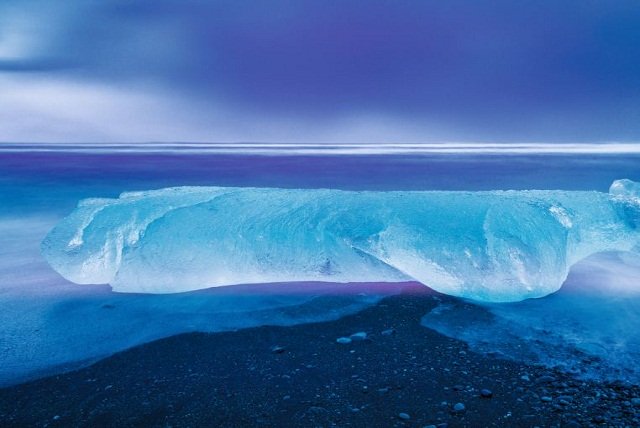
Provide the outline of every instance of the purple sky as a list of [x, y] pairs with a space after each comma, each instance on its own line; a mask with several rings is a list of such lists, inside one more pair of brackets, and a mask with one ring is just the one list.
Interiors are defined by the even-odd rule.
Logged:
[[482, 142], [596, 142], [640, 140], [640, 9], [636, 1], [352, 1], [309, 1], [99, 0], [68, 0], [61, 2], [34, 0], [6, 0], [0, 3], [0, 141], [154, 141], [387, 143], [449, 141]]

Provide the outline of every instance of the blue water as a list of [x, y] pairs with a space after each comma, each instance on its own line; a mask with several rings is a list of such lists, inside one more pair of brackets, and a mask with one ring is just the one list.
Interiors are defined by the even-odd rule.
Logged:
[[[103, 285], [78, 285], [61, 278], [40, 255], [40, 243], [49, 231], [74, 209], [81, 198], [116, 197], [124, 191], [137, 191], [177, 186], [275, 187], [291, 189], [398, 190], [468, 190], [523, 189], [592, 191], [607, 192], [613, 180], [625, 178], [640, 182], [640, 154], [490, 154], [466, 153], [336, 154], [332, 152], [255, 154], [236, 149], [223, 153], [196, 153], [104, 150], [4, 151], [0, 149], [0, 308], [0, 385], [72, 367], [155, 338], [192, 330], [215, 331], [264, 324], [286, 324], [339, 317], [377, 301], [382, 294], [398, 291], [371, 283], [358, 286], [357, 292], [336, 297], [336, 287], [341, 290], [350, 285], [317, 284], [303, 292], [295, 284], [280, 288], [238, 287], [172, 295], [120, 294]], [[544, 298], [489, 308], [499, 321], [466, 337], [439, 325], [441, 332], [462, 338], [481, 347], [492, 335], [490, 330], [518, 324], [514, 331], [527, 332], [543, 319], [545, 327], [555, 331], [554, 343], [565, 342], [595, 355], [604, 355], [614, 342], [616, 354], [625, 357], [610, 361], [626, 376], [634, 376], [633, 371], [623, 370], [636, 355], [638, 313], [636, 281], [640, 280], [640, 267], [624, 253], [588, 259], [573, 269], [560, 292]], [[554, 324], [555, 314], [567, 303], [580, 302], [581, 311], [564, 311]], [[547, 347], [534, 354], [543, 361], [550, 359]], [[299, 312], [281, 311], [283, 307], [300, 307]], [[617, 319], [601, 322], [604, 315]], [[448, 325], [456, 325], [454, 315]]]
[[535, 154], [519, 155], [463, 154], [391, 155], [313, 155], [275, 155], [265, 156], [234, 154], [126, 153], [26, 152], [2, 152], [0, 145], [0, 214], [39, 210], [67, 213], [73, 209], [79, 199], [93, 197], [116, 197], [123, 191], [143, 190], [186, 185], [300, 188], [324, 188], [354, 190], [492, 190], [501, 189], [596, 190], [606, 192], [613, 181], [622, 178], [638, 181], [640, 177], [640, 154], [603, 155]]

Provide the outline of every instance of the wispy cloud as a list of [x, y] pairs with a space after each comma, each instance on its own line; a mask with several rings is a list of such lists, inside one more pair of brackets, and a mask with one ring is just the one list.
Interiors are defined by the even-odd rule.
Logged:
[[120, 141], [144, 140], [398, 142], [445, 140], [526, 141], [640, 140], [640, 11], [633, 2], [533, 2], [418, 1], [398, 2], [349, 0], [337, 3], [283, 0], [263, 2], [179, 0], [74, 0], [54, 2], [39, 0], [8, 0], [0, 3], [0, 140], [41, 141]]

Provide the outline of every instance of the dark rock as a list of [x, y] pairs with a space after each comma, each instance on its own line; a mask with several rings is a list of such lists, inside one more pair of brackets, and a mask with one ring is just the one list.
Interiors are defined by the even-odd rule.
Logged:
[[552, 376], [546, 375], [544, 376], [542, 376], [536, 379], [536, 383], [541, 384], [546, 383], [550, 383], [556, 381], [556, 378]]
[[276, 354], [280, 354], [285, 352], [286, 350], [286, 348], [281, 346], [276, 345], [271, 348], [271, 351]]
[[456, 412], [462, 412], [465, 410], [465, 406], [464, 404], [459, 402], [460, 403], [456, 403], [453, 407], [453, 411]]
[[488, 389], [482, 389], [480, 392], [481, 397], [486, 398], [491, 398], [493, 395], [492, 391]]
[[366, 339], [367, 337], [367, 333], [365, 332], [356, 332], [358, 333], [351, 334], [349, 338], [353, 341], [361, 341]]

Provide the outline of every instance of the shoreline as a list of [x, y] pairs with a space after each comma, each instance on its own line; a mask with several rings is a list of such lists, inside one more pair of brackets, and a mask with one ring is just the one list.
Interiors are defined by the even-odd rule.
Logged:
[[[565, 372], [540, 366], [499, 359], [496, 355], [474, 353], [463, 342], [446, 337], [420, 324], [421, 318], [439, 303], [453, 298], [441, 295], [423, 286], [409, 286], [400, 294], [386, 297], [373, 306], [335, 320], [282, 327], [266, 326], [216, 333], [185, 333], [150, 342], [118, 353], [78, 370], [0, 389], [0, 425], [7, 426], [351, 426], [423, 427], [431, 425], [455, 427], [496, 426], [640, 426], [640, 386], [620, 383], [580, 380]], [[368, 333], [366, 339], [340, 345], [335, 339], [360, 332]]]

